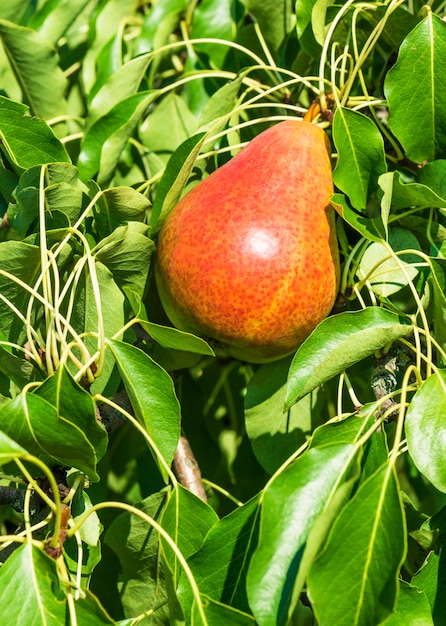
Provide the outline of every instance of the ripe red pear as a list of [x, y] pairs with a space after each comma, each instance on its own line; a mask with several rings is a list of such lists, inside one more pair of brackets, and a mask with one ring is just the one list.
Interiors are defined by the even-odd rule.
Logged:
[[240, 359], [256, 363], [272, 361], [293, 352], [332, 308], [338, 290], [339, 260], [333, 209], [328, 205], [333, 188], [328, 139], [323, 130], [311, 123], [292, 119], [278, 124], [261, 133], [227, 163], [201, 182], [184, 196], [169, 214], [159, 233], [155, 271], [157, 285], [162, 304], [172, 323], [178, 328], [220, 342], [229, 354]]

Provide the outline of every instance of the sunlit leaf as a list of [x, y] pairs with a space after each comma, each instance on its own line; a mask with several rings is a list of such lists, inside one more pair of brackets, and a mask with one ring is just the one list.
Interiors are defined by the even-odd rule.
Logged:
[[83, 431], [81, 425], [73, 423], [59, 414], [56, 408], [44, 399], [34, 394], [22, 393], [0, 408], [0, 429], [24, 447], [27, 451], [36, 456], [44, 459], [47, 463], [78, 468], [88, 475], [96, 482], [99, 478], [96, 471], [96, 465], [99, 459], [96, 448]]
[[0, 96], [0, 136], [2, 143], [2, 149], [16, 171], [20, 172], [33, 166], [57, 161], [64, 162], [69, 162], [69, 158], [65, 149], [44, 121], [29, 116], [27, 106]]
[[[250, 557], [257, 543], [258, 523], [258, 497], [238, 508], [215, 524], [209, 532], [204, 543], [198, 552], [191, 556], [188, 562], [201, 593], [209, 595], [212, 599], [229, 605], [243, 611], [249, 611], [246, 595], [246, 576]], [[182, 575], [180, 579], [179, 590], [179, 598], [187, 617], [191, 609], [193, 599], [186, 578]]]
[[[0, 568], [0, 599], [2, 603], [2, 619], [8, 624], [29, 624], [35, 626], [58, 626], [65, 623], [66, 611], [66, 601], [59, 588], [55, 561], [46, 556], [39, 548], [29, 542], [26, 544], [18, 547]], [[20, 599], [20, 601], [11, 601], [12, 598]]]
[[[375, 626], [391, 614], [395, 607], [398, 590], [398, 575], [406, 551], [403, 513], [394, 469], [386, 464], [363, 484], [337, 517], [325, 548], [310, 570], [308, 582], [308, 592], [318, 622], [322, 624], [335, 624], [339, 626]], [[335, 598], [337, 602], [327, 602], [327, 598]]]
[[363, 236], [367, 239], [373, 241], [381, 241], [386, 239], [386, 228], [381, 217], [370, 218], [354, 210], [349, 206], [345, 197], [339, 193], [335, 193], [332, 197], [330, 201], [331, 204], [343, 219]]
[[421, 386], [411, 401], [407, 410], [405, 423], [407, 442], [410, 454], [417, 468], [442, 492], [446, 492], [446, 468], [444, 462], [444, 447], [446, 440], [446, 427], [444, 416], [446, 409], [446, 370], [440, 370], [435, 374], [431, 375]]
[[157, 448], [153, 453], [163, 476], [167, 477], [163, 464], [159, 462], [158, 454], [162, 455], [164, 462], [169, 465], [172, 461], [178, 442], [180, 434], [180, 408], [175, 393], [173, 382], [169, 375], [146, 354], [140, 349], [125, 343], [116, 341], [108, 341], [109, 345], [115, 358], [126, 390], [137, 418], [147, 431]]
[[305, 545], [314, 523], [332, 498], [342, 476], [349, 466], [356, 451], [355, 446], [338, 444], [310, 450], [277, 476], [265, 492], [262, 499], [259, 541], [251, 560], [248, 576], [248, 594], [250, 605], [259, 624], [265, 626], [273, 623], [282, 626], [287, 624], [295, 607], [300, 590], [295, 590], [295, 584]]
[[165, 218], [169, 212], [178, 201], [195, 163], [207, 135], [204, 131], [192, 136], [179, 146], [169, 160], [162, 178], [158, 186], [156, 195], [149, 223], [152, 228], [158, 227]]
[[66, 110], [65, 92], [67, 81], [58, 63], [58, 58], [55, 49], [50, 45], [34, 30], [13, 24], [4, 20], [0, 20], [0, 35], [7, 55], [17, 80], [22, 90], [25, 101], [29, 106], [33, 115], [48, 119], [64, 114]]
[[358, 112], [338, 107], [335, 113], [333, 123], [333, 138], [338, 154], [338, 160], [333, 175], [335, 185], [349, 197], [353, 207], [359, 210], [365, 210], [370, 193], [376, 189], [378, 177], [387, 170], [385, 158], [383, 139], [377, 127], [371, 119]]
[[267, 43], [271, 46], [273, 51], [277, 51], [283, 42], [291, 27], [292, 21], [292, 4], [290, 0], [283, 0], [279, 2], [272, 0], [242, 0], [247, 9], [259, 23], [260, 29]]
[[446, 58], [446, 26], [440, 17], [429, 11], [424, 20], [414, 28], [401, 45], [397, 61], [387, 74], [384, 85], [385, 92], [389, 107], [389, 126], [403, 146], [408, 158], [417, 163], [434, 160], [446, 156], [446, 113], [440, 103], [444, 102], [446, 95], [446, 85], [444, 81], [443, 69]]
[[107, 113], [95, 121], [85, 134], [78, 160], [79, 171], [82, 178], [87, 180], [100, 173], [98, 180], [100, 184], [107, 183], [112, 176], [122, 150], [130, 137], [146, 108], [159, 94], [155, 91], [145, 91], [133, 95], [120, 101]]
[[341, 313], [328, 318], [319, 325], [297, 351], [290, 368], [286, 400], [286, 407], [288, 407], [321, 384], [395, 340], [410, 333], [412, 327], [395, 314], [378, 307], [369, 307], [361, 311]]

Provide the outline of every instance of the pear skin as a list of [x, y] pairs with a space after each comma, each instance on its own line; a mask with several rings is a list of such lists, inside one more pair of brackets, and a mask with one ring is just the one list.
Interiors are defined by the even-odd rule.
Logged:
[[166, 218], [158, 237], [155, 267], [155, 277], [162, 304], [173, 325], [180, 329], [219, 342], [227, 353], [239, 359], [259, 363], [276, 360], [294, 351], [329, 313], [335, 301], [339, 279], [339, 255], [335, 230], [335, 215], [329, 203], [333, 190], [329, 143], [324, 130], [309, 122], [291, 119], [275, 125], [261, 133], [228, 162], [197, 185], [182, 198]]

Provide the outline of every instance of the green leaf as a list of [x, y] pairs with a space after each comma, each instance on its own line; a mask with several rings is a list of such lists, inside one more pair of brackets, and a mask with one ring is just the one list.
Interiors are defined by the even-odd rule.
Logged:
[[[51, 219], [56, 213], [62, 213], [68, 218], [66, 225], [74, 224], [86, 204], [87, 197], [82, 186], [79, 182], [77, 168], [68, 163], [49, 163], [45, 169], [45, 180], [44, 189], [47, 230]], [[41, 166], [34, 166], [22, 174], [15, 192], [16, 204], [11, 204], [8, 209], [8, 219], [15, 230], [24, 237], [29, 233], [30, 227], [34, 226], [34, 232], [38, 229], [39, 219], [40, 184]]]
[[98, 184], [105, 186], [113, 176], [114, 170], [119, 160], [122, 150], [133, 133], [144, 112], [151, 102], [159, 95], [157, 91], [145, 91], [133, 95], [119, 102], [105, 115], [101, 117], [89, 128], [84, 137], [78, 161], [78, 165], [81, 178], [88, 180], [98, 174]]
[[284, 626], [288, 624], [297, 602], [301, 589], [294, 589], [305, 545], [312, 528], [318, 517], [329, 504], [342, 476], [350, 465], [357, 448], [351, 445], [336, 444], [309, 450], [277, 476], [264, 492], [262, 502], [259, 541], [250, 563], [247, 584], [249, 602], [258, 623], [262, 626], [273, 624]]
[[[149, 150], [156, 153], [166, 162], [172, 153], [197, 130], [198, 120], [191, 112], [183, 98], [172, 92], [161, 101], [147, 120], [147, 123], [143, 125], [139, 133], [140, 139]], [[169, 133], [164, 132], [167, 125], [169, 128]]]
[[18, 173], [33, 166], [53, 162], [70, 162], [69, 157], [65, 149], [55, 136], [52, 131], [44, 121], [29, 116], [27, 106], [0, 96], [0, 136], [2, 144], [2, 149], [14, 168]]
[[114, 356], [127, 393], [138, 421], [143, 425], [154, 443], [157, 449], [152, 452], [164, 478], [167, 479], [166, 471], [159, 460], [158, 455], [162, 456], [166, 464], [171, 465], [180, 435], [180, 409], [172, 380], [169, 375], [146, 354], [141, 350], [126, 343], [110, 340], [108, 344]]
[[34, 29], [39, 31], [40, 36], [48, 42], [55, 46], [87, 4], [89, 0], [73, 0], [62, 2], [59, 0], [47, 0], [40, 10], [32, 17], [28, 24]]
[[446, 410], [446, 370], [439, 370], [438, 373], [432, 375], [424, 381], [412, 399], [407, 410], [405, 424], [407, 441], [409, 452], [417, 468], [436, 488], [444, 493], [446, 492], [446, 468], [444, 462], [444, 447], [443, 443], [446, 437], [446, 425], [444, 421], [444, 414]]
[[[120, 599], [126, 616], [135, 617], [165, 602], [167, 597], [160, 557], [160, 546], [158, 534], [145, 520], [126, 511], [115, 518], [106, 533], [104, 541], [119, 558], [121, 569], [118, 580], [118, 590], [120, 594]], [[161, 515], [166, 503], [166, 492], [159, 492], [147, 498], [136, 507], [159, 523]], [[166, 607], [162, 607], [156, 613], [160, 620], [164, 618], [163, 624], [167, 621]]]
[[95, 450], [95, 462], [102, 458], [106, 451], [108, 440], [107, 432], [97, 421], [95, 404], [90, 394], [80, 387], [65, 368], [60, 366], [55, 375], [48, 378], [37, 389], [35, 393], [56, 408], [59, 418], [81, 430]]
[[130, 222], [125, 225], [117, 227], [112, 234], [104, 238], [92, 251], [96, 259], [109, 269], [116, 284], [122, 289], [130, 289], [141, 298], [145, 290], [152, 256], [155, 248], [153, 241], [148, 238], [147, 233], [148, 228], [145, 224], [138, 222]]
[[[397, 292], [407, 285], [415, 280], [419, 273], [419, 269], [416, 264], [425, 262], [423, 258], [414, 254], [399, 254], [398, 258], [404, 269], [401, 269], [396, 259], [389, 256], [389, 248], [381, 243], [373, 242], [366, 249], [361, 259], [357, 273], [359, 280], [367, 277], [373, 291], [380, 296], [388, 297]], [[389, 244], [395, 254], [408, 249], [421, 251], [421, 247], [417, 239], [410, 231], [400, 228], [391, 228], [389, 236]]]
[[420, 589], [400, 580], [400, 588], [395, 612], [384, 622], [385, 626], [406, 626], [409, 624], [415, 624], [418, 626], [434, 626], [430, 605], [426, 596]]
[[158, 49], [168, 42], [168, 38], [175, 30], [179, 22], [181, 15], [187, 8], [187, 0], [163, 0], [163, 2], [158, 2], [152, 6], [150, 11], [145, 14], [141, 30], [141, 35], [138, 39], [137, 46], [137, 54]]
[[[201, 548], [207, 534], [210, 530], [219, 520], [218, 516], [210, 506], [202, 501], [180, 484], [178, 484], [170, 495], [169, 499], [163, 513], [161, 522], [162, 526], [174, 540], [181, 554], [187, 559]], [[178, 568], [178, 563], [172, 550], [164, 541], [163, 544], [164, 554], [173, 572]]]
[[[232, 0], [203, 0], [194, 11], [191, 34], [191, 38], [211, 38], [230, 41], [234, 40], [236, 32], [236, 26], [234, 22], [233, 11], [233, 4]], [[199, 44], [195, 46], [198, 51], [206, 53], [214, 67], [218, 68], [222, 67], [226, 56], [230, 48], [220, 44], [206, 43], [208, 44]]]
[[[433, 326], [435, 339], [444, 347], [446, 344], [446, 263], [441, 259], [436, 260], [431, 260], [431, 270], [430, 283], [432, 286], [433, 296], [432, 300], [433, 314]], [[439, 360], [444, 367], [446, 364], [445, 360], [439, 355]]]
[[[213, 599], [243, 611], [249, 611], [246, 595], [245, 581], [250, 558], [257, 542], [258, 524], [258, 498], [256, 497], [243, 506], [236, 509], [213, 526], [209, 532], [200, 550], [191, 556], [188, 562], [201, 593], [207, 595]], [[190, 612], [193, 600], [189, 585], [185, 576], [181, 575], [179, 584], [178, 595], [187, 619]]]
[[[124, 308], [125, 304], [125, 296], [116, 283], [111, 271], [99, 260], [95, 260], [95, 271], [99, 287], [100, 303], [100, 311], [97, 304], [96, 295], [91, 278], [88, 272], [84, 272], [82, 279], [77, 286], [74, 298], [74, 307], [70, 322], [78, 334], [85, 333], [83, 340], [90, 354], [94, 354], [102, 347], [100, 342], [101, 326], [106, 337], [112, 337], [121, 330], [125, 322]], [[110, 381], [114, 367], [114, 357], [106, 350], [102, 371], [90, 387], [90, 393], [101, 393]], [[77, 371], [77, 366], [69, 364], [74, 375]]]
[[[339, 626], [376, 626], [393, 612], [398, 592], [398, 574], [405, 556], [406, 546], [403, 512], [394, 470], [387, 463], [361, 485], [352, 500], [347, 503], [336, 520], [324, 550], [311, 568], [308, 580], [308, 593], [318, 622], [322, 624], [335, 624]], [[327, 602], [327, 598], [336, 598], [337, 602]]]
[[430, 183], [428, 172], [429, 168], [435, 164], [433, 163], [425, 166], [420, 172], [420, 180], [423, 180], [421, 173], [425, 170], [426, 183], [402, 183], [401, 172], [389, 172], [380, 176], [379, 185], [384, 193], [382, 202], [386, 203], [394, 209], [406, 209], [414, 206], [424, 208], [429, 207], [442, 208], [446, 205], [446, 200], [426, 184]]
[[[419, 183], [427, 187], [438, 196], [442, 199], [446, 197], [446, 159], [440, 159], [433, 162], [425, 164], [419, 171], [418, 178]], [[441, 208], [445, 206], [446, 202], [443, 199], [443, 203]], [[432, 206], [431, 201], [430, 203], [423, 206]]]
[[75, 609], [78, 626], [104, 626], [116, 624], [116, 623], [105, 611], [95, 596], [87, 589], [84, 589], [82, 595], [75, 603]]
[[221, 603], [216, 601], [208, 596], [204, 595], [202, 597], [203, 608], [206, 619], [206, 624], [204, 624], [201, 614], [196, 604], [193, 605], [192, 618], [191, 624], [194, 626], [204, 625], [203, 626], [232, 626], [256, 626], [254, 618], [247, 614]]
[[203, 132], [190, 137], [178, 147], [169, 160], [165, 171], [157, 188], [156, 196], [153, 205], [149, 225], [154, 229], [155, 227], [159, 228], [160, 224], [178, 201], [194, 166], [203, 144], [208, 134]]
[[113, 107], [121, 101], [134, 95], [139, 89], [140, 84], [143, 79], [150, 61], [150, 55], [141, 55], [125, 63], [115, 71], [111, 75], [96, 93], [90, 104], [86, 121], [88, 129], [97, 119], [108, 114]]
[[358, 112], [340, 107], [336, 109], [333, 121], [333, 140], [338, 153], [338, 159], [336, 167], [333, 173], [333, 179], [336, 186], [348, 196], [354, 208], [362, 211], [366, 208], [369, 195], [376, 189], [378, 177], [387, 171], [383, 139], [377, 127], [371, 119]]
[[95, 221], [102, 237], [109, 235], [119, 226], [123, 226], [128, 222], [143, 222], [150, 207], [150, 201], [131, 187], [122, 186], [105, 189], [98, 199], [94, 208], [95, 216]]
[[412, 329], [411, 325], [404, 322], [399, 316], [388, 311], [377, 307], [369, 307], [361, 311], [343, 313], [329, 317], [322, 322], [318, 326], [298, 350], [291, 365], [289, 374], [286, 401], [287, 408], [321, 384], [395, 340], [410, 333]]
[[386, 228], [381, 217], [370, 218], [353, 210], [348, 204], [344, 195], [336, 193], [330, 198], [330, 203], [344, 220], [364, 237], [369, 240], [379, 242], [386, 239]]
[[19, 458], [29, 454], [28, 452], [7, 435], [4, 432], [0, 431], [0, 466], [8, 463], [16, 458]]
[[446, 60], [446, 26], [439, 16], [435, 15], [429, 10], [425, 19], [414, 28], [405, 39], [401, 46], [396, 64], [387, 72], [384, 88], [389, 108], [389, 124], [390, 128], [402, 145], [408, 158], [417, 163], [434, 160], [446, 156], [446, 112], [442, 104], [446, 96], [446, 87], [443, 77], [443, 67]]
[[282, 360], [260, 366], [248, 383], [245, 399], [245, 426], [254, 454], [263, 467], [272, 475], [301, 445], [306, 442], [318, 418], [317, 403], [318, 397], [316, 393], [308, 395], [288, 410], [284, 410], [287, 377], [291, 358], [287, 358]]
[[29, 106], [33, 115], [48, 119], [66, 113], [65, 93], [67, 82], [64, 74], [58, 65], [58, 58], [55, 49], [50, 45], [34, 30], [13, 24], [4, 20], [0, 20], [0, 36], [11, 66], [24, 95], [24, 99]]
[[74, 424], [58, 413], [57, 409], [44, 399], [34, 394], [22, 393], [0, 408], [0, 429], [24, 447], [30, 453], [45, 460], [48, 464], [75, 467], [87, 474], [94, 481], [100, 480], [96, 470], [98, 455], [96, 449], [78, 424]]
[[239, 101], [239, 91], [247, 72], [242, 72], [233, 80], [220, 87], [209, 99], [205, 105], [199, 117], [200, 128], [206, 127], [207, 128], [213, 127], [215, 132], [215, 123], [217, 119], [227, 117], [233, 110]]
[[421, 569], [416, 575], [412, 577], [411, 583], [427, 597], [431, 610], [434, 624], [436, 625], [444, 623], [446, 619], [446, 599], [443, 591], [446, 580], [446, 574], [443, 566], [444, 560], [444, 546], [436, 552], [431, 551]]
[[56, 563], [31, 543], [27, 542], [16, 549], [0, 568], [0, 600], [2, 604], [2, 620], [9, 624], [41, 626], [59, 626], [65, 623], [66, 613], [66, 604], [64, 596], [58, 591], [59, 585], [56, 568]]
[[248, 12], [253, 15], [256, 20], [259, 24], [261, 32], [267, 43], [271, 46], [273, 51], [277, 52], [285, 39], [292, 26], [292, 4], [290, 0], [242, 0]]
[[140, 320], [140, 324], [151, 337], [164, 348], [169, 348], [209, 356], [215, 356], [211, 347], [201, 338], [191, 334], [172, 327], [164, 326], [145, 320]]

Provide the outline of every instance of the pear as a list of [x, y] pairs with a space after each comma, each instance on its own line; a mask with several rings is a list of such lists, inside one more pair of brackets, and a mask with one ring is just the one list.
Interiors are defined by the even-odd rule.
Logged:
[[233, 158], [191, 189], [170, 212], [159, 233], [155, 265], [155, 278], [162, 305], [175, 327], [217, 342], [227, 354], [252, 363], [270, 362], [292, 353], [330, 312], [336, 297], [339, 278], [339, 255], [335, 230], [335, 217], [329, 202], [333, 189], [329, 142], [324, 131], [313, 123], [291, 119], [272, 126], [257, 136]]

